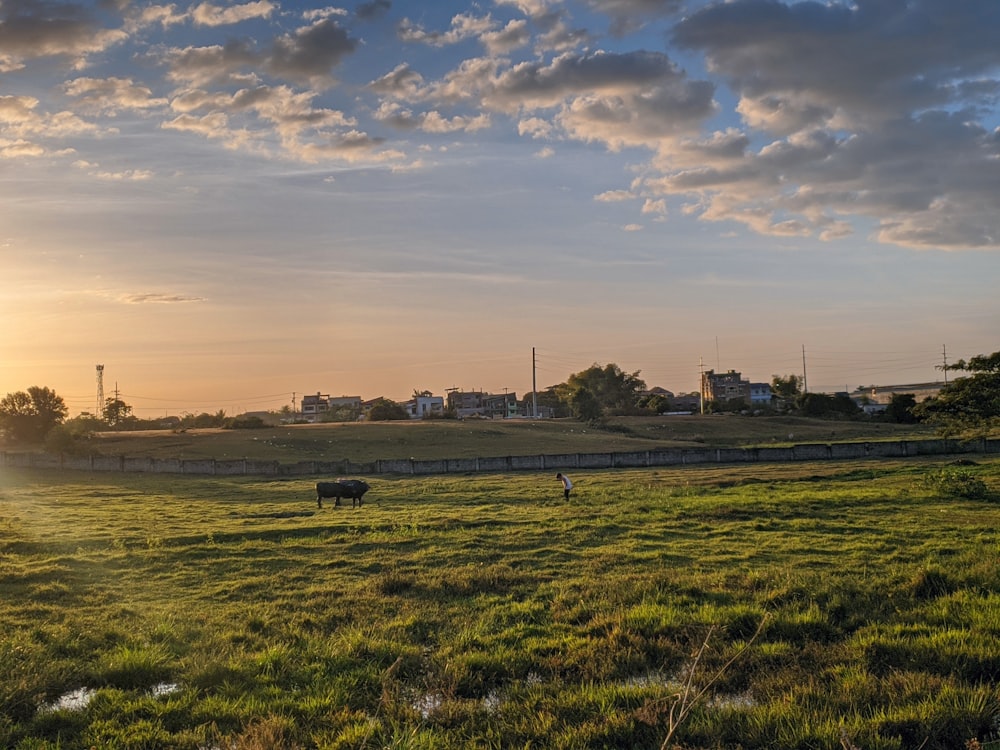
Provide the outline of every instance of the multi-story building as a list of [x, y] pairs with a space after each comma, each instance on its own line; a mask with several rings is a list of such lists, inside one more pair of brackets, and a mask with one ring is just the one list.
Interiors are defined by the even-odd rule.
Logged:
[[725, 373], [715, 373], [713, 369], [702, 373], [701, 386], [702, 399], [707, 403], [712, 401], [725, 402], [737, 399], [743, 399], [749, 406], [750, 400], [750, 382], [742, 379], [741, 373], [731, 369]]
[[455, 412], [456, 416], [463, 418], [476, 416], [494, 418], [506, 418], [518, 415], [518, 406], [516, 393], [512, 392], [501, 394], [489, 394], [482, 391], [474, 391], [466, 392], [451, 388], [448, 392], [447, 401], [448, 409]]
[[335, 411], [345, 408], [360, 410], [362, 400], [360, 396], [353, 396], [331, 397], [318, 392], [314, 395], [303, 396], [300, 411], [302, 420], [312, 423], [322, 421], [324, 415], [331, 411]]

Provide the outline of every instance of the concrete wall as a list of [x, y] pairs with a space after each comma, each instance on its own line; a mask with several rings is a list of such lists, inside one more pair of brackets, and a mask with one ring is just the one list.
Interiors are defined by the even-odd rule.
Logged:
[[403, 459], [381, 460], [370, 463], [356, 463], [348, 461], [304, 461], [290, 464], [250, 459], [164, 459], [144, 457], [108, 456], [71, 457], [39, 453], [18, 453], [0, 452], [0, 467], [11, 468], [140, 473], [167, 473], [228, 476], [362, 476], [374, 474], [399, 474], [422, 475], [456, 473], [502, 473], [512, 471], [553, 471], [585, 469], [597, 470], [632, 467], [663, 467], [711, 463], [720, 464], [891, 458], [972, 453], [1000, 454], [1000, 439], [979, 439], [967, 442], [944, 439], [858, 443], [804, 444], [785, 447], [670, 449], [615, 453], [566, 454], [427, 460]]

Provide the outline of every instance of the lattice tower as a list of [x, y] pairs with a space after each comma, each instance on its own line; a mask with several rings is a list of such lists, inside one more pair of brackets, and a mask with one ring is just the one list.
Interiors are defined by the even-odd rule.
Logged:
[[104, 414], [105, 402], [103, 382], [103, 378], [104, 364], [96, 364], [97, 384], [97, 410], [96, 408], [95, 416], [99, 418]]

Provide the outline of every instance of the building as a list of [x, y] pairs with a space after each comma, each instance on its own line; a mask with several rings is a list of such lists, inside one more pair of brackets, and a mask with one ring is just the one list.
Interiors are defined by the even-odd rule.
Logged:
[[713, 401], [722, 403], [738, 399], [742, 399], [748, 406], [751, 402], [750, 382], [742, 379], [741, 373], [731, 370], [725, 373], [715, 373], [713, 369], [702, 373], [701, 386], [702, 398], [706, 404]]
[[314, 395], [303, 396], [300, 410], [303, 421], [314, 423], [321, 420], [322, 415], [329, 411], [330, 406], [329, 403], [330, 396], [318, 392]]
[[444, 412], [444, 397], [420, 395], [413, 398], [403, 404], [411, 419], [423, 419], [429, 417], [442, 416]]
[[326, 414], [344, 409], [352, 409], [360, 412], [362, 401], [361, 396], [345, 396], [332, 398], [328, 395], [318, 392], [314, 395], [303, 396], [300, 411], [302, 420], [311, 423], [321, 422]]
[[447, 398], [447, 406], [449, 410], [454, 412], [458, 418], [476, 417], [501, 418], [513, 417], [519, 415], [516, 393], [512, 392], [500, 394], [489, 394], [482, 391], [471, 391], [467, 392], [449, 388]]
[[749, 383], [750, 403], [751, 407], [763, 408], [771, 406], [773, 395], [770, 384], [766, 383]]
[[900, 385], [878, 386], [871, 386], [867, 388], [859, 388], [851, 394], [852, 398], [859, 401], [864, 400], [871, 404], [888, 405], [894, 395], [910, 394], [914, 396], [917, 404], [928, 398], [937, 396], [945, 384], [940, 382], [923, 383]]

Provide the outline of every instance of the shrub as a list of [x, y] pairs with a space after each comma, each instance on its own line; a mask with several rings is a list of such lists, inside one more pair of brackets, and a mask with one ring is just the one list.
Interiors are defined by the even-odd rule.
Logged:
[[952, 469], [941, 469], [929, 473], [923, 478], [924, 485], [941, 496], [974, 500], [989, 500], [994, 499], [986, 483], [969, 471]]

